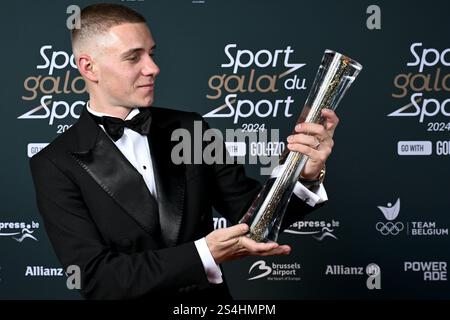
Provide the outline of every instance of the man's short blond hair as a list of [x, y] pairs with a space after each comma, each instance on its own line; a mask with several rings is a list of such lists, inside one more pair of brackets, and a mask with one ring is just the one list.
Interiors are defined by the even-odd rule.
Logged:
[[82, 9], [80, 14], [81, 28], [79, 29], [73, 29], [71, 33], [73, 54], [77, 57], [89, 41], [100, 35], [109, 31], [109, 29], [115, 26], [126, 23], [145, 23], [146, 19], [141, 14], [123, 5], [119, 4], [99, 3], [101, 4], [93, 4]]

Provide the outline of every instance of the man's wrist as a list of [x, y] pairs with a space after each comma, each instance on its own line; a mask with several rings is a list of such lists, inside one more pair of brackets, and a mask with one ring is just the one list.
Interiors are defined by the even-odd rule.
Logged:
[[300, 173], [299, 182], [302, 184], [307, 188], [310, 190], [313, 189], [317, 188], [319, 185], [323, 183], [326, 173], [326, 165], [324, 164], [323, 168], [322, 168], [317, 177], [313, 179], [310, 179], [304, 178]]

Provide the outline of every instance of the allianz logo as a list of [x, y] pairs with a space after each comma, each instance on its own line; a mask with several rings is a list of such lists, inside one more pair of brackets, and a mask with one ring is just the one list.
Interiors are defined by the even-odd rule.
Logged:
[[77, 265], [69, 265], [65, 270], [60, 267], [54, 268], [56, 267], [32, 266], [27, 266], [25, 272], [25, 277], [67, 277], [66, 281], [66, 285], [69, 290], [77, 289], [81, 289], [81, 268]]
[[379, 265], [375, 263], [369, 263], [365, 268], [361, 266], [355, 266], [333, 265], [326, 265], [325, 275], [330, 276], [359, 276], [359, 275], [363, 276], [367, 276], [366, 283], [367, 289], [371, 290], [376, 289], [381, 289], [381, 269]]
[[25, 276], [39, 277], [44, 276], [63, 276], [65, 275], [64, 270], [63, 268], [55, 268], [40, 266], [28, 266], [26, 267]]

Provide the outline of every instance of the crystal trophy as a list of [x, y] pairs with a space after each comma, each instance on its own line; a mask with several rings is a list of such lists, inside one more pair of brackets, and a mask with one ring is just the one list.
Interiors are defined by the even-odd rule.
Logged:
[[[239, 222], [249, 224], [249, 229], [247, 236], [258, 242], [277, 241], [284, 214], [295, 186], [308, 159], [304, 154], [286, 149], [280, 160], [280, 174], [276, 177], [271, 177], [267, 181], [247, 212]], [[335, 110], [345, 93], [362, 69], [361, 64], [346, 56], [331, 50], [326, 50], [324, 54], [313, 84], [296, 124], [305, 122], [323, 124], [322, 109], [327, 108]]]

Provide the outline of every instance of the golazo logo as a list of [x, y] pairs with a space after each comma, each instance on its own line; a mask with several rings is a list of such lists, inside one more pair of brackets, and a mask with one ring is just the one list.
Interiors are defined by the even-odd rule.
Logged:
[[31, 225], [24, 222], [0, 222], [0, 237], [2, 236], [6, 237], [10, 237], [17, 241], [21, 243], [23, 241], [28, 238], [38, 241], [36, 237], [34, 237], [33, 233], [35, 229], [39, 228], [39, 223], [32, 221]]
[[393, 222], [399, 214], [400, 208], [400, 200], [399, 197], [393, 207], [391, 203], [388, 203], [386, 207], [384, 206], [377, 206], [381, 211], [388, 222], [384, 223], [385, 222], [378, 222], [376, 225], [376, 230], [380, 232], [383, 235], [398, 235], [404, 228], [403, 222]]

